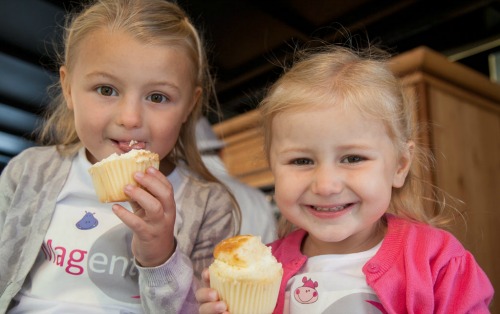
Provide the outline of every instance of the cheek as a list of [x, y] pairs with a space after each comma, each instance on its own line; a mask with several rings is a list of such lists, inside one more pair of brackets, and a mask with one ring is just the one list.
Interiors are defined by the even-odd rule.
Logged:
[[73, 117], [74, 115], [75, 126], [78, 131], [83, 130], [87, 128], [90, 128], [86, 131], [90, 132], [94, 129], [88, 126], [90, 126], [96, 124], [96, 119], [90, 119], [88, 110], [86, 111], [78, 107], [73, 107], [72, 111]]
[[366, 190], [371, 193], [377, 193], [377, 191], [392, 190], [393, 173], [394, 174], [390, 167], [385, 167], [384, 165], [380, 165], [380, 166], [372, 168], [367, 171], [360, 174], [359, 176], [355, 177], [356, 183], [358, 186], [362, 186]]
[[287, 220], [297, 226], [301, 226], [300, 217], [303, 217], [300, 213], [299, 199], [300, 193], [292, 188], [295, 188], [290, 184], [287, 185], [282, 182], [277, 184], [278, 188], [275, 189], [274, 199], [276, 203], [277, 208], [279, 208], [280, 214]]
[[357, 192], [362, 198], [365, 203], [373, 205], [373, 208], [379, 208], [385, 211], [389, 205], [391, 197], [392, 191], [392, 186], [390, 182], [383, 176], [379, 175], [377, 180], [373, 180], [374, 176], [371, 180], [364, 180], [359, 182]]
[[78, 89], [74, 88], [72, 98], [72, 103], [71, 110], [74, 116], [75, 122], [80, 124], [93, 125], [98, 125], [100, 120], [103, 120], [107, 114], [103, 107], [99, 106], [95, 100], [86, 93], [82, 92]]
[[153, 145], [152, 149], [160, 155], [160, 158], [162, 158], [169, 154], [175, 145], [179, 136], [180, 130], [180, 124], [173, 124], [165, 123], [165, 121], [171, 121], [169, 120], [164, 120], [160, 123], [153, 123], [150, 130], [152, 137], [152, 141]]
[[363, 195], [364, 197], [373, 199], [379, 197], [381, 193], [385, 193], [383, 191], [387, 190], [388, 186], [386, 178], [378, 174], [377, 175], [367, 176], [363, 176], [356, 179], [351, 186], [359, 193]]
[[96, 132], [101, 131], [107, 123], [108, 117], [107, 113], [103, 111], [98, 111], [90, 109], [86, 109], [76, 106], [75, 105], [73, 112], [75, 123], [76, 128], [87, 133], [92, 133]]
[[300, 187], [298, 182], [289, 177], [277, 176], [275, 180], [275, 199], [277, 204], [282, 207], [288, 207], [294, 203], [295, 203], [298, 198], [301, 194], [300, 191]]

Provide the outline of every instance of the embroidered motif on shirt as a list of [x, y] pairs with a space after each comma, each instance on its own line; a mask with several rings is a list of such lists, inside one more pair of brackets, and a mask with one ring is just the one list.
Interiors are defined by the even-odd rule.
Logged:
[[82, 219], [81, 219], [76, 223], [76, 227], [81, 230], [87, 230], [95, 228], [98, 224], [99, 223], [97, 219], [94, 217], [95, 213], [91, 213], [86, 211], [85, 214]]
[[319, 299], [318, 293], [316, 289], [318, 286], [318, 282], [316, 281], [312, 281], [312, 279], [308, 279], [305, 276], [302, 278], [303, 286], [297, 288], [294, 293], [294, 297], [296, 301], [302, 304], [310, 304], [315, 302]]

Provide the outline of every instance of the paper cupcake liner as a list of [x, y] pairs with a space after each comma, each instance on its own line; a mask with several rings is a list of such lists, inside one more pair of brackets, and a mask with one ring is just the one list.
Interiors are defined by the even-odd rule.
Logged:
[[272, 313], [276, 305], [278, 295], [281, 281], [281, 276], [277, 276], [276, 280], [261, 283], [257, 282], [240, 282], [233, 279], [224, 279], [215, 274], [210, 273], [210, 286], [218, 291], [221, 299], [227, 303], [229, 312], [233, 314], [267, 314]]
[[138, 163], [135, 159], [117, 159], [106, 163], [97, 167], [92, 167], [89, 171], [91, 175], [96, 192], [100, 202], [120, 202], [130, 200], [123, 190], [125, 185], [130, 184], [136, 186], [140, 185], [133, 179], [133, 174], [138, 171], [145, 172], [147, 168], [152, 166], [158, 169], [158, 161], [146, 159]]

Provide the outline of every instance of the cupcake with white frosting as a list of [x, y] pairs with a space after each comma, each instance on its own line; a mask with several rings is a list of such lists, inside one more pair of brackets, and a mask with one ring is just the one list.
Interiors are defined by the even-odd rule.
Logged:
[[210, 286], [218, 291], [221, 299], [227, 303], [230, 313], [235, 314], [253, 314], [257, 313], [261, 314], [272, 313], [276, 304], [283, 273], [282, 266], [271, 253], [271, 248], [262, 243], [260, 237], [249, 235], [240, 235], [225, 240], [221, 242], [215, 247], [214, 253], [215, 261], [209, 266], [210, 280]]
[[130, 200], [123, 190], [126, 184], [130, 184], [136, 186], [140, 186], [133, 177], [134, 172], [144, 172], [150, 167], [159, 168], [159, 158], [158, 154], [145, 150], [135, 150], [119, 155], [115, 153], [104, 159], [96, 163], [89, 168], [89, 172], [92, 178], [94, 187], [100, 202], [120, 202]]

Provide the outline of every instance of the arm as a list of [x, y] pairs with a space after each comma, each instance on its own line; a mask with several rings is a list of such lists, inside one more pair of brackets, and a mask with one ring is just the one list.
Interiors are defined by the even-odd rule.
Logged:
[[[191, 200], [189, 204], [182, 203], [182, 212], [189, 215], [190, 219], [184, 218], [182, 231], [177, 236], [177, 245], [174, 236], [173, 229], [176, 213], [172, 187], [166, 178], [158, 171], [149, 169], [145, 176], [135, 178], [144, 188], [133, 188], [124, 191], [136, 202], [132, 202], [133, 214], [117, 204], [112, 207], [115, 213], [134, 233], [132, 241], [132, 250], [139, 266], [141, 295], [143, 306], [147, 312], [154, 312], [170, 310], [174, 313], [193, 313], [193, 307], [197, 308], [194, 292], [197, 287], [197, 283], [193, 276], [191, 261], [195, 268], [203, 267], [211, 262], [213, 250], [216, 243], [228, 235], [235, 233], [235, 226], [233, 222], [232, 205], [229, 201], [227, 192], [218, 185], [214, 185], [210, 188], [197, 189], [198, 193], [188, 194], [186, 198]], [[186, 256], [190, 252], [191, 262]]]
[[12, 200], [17, 184], [15, 178], [19, 177], [17, 169], [11, 161], [4, 169], [0, 177], [0, 278], [3, 280], [0, 280], [0, 313], [4, 313], [6, 310], [12, 298], [18, 290], [12, 291], [8, 291], [9, 283], [14, 276], [12, 269], [13, 262], [10, 259], [11, 255], [6, 252], [12, 252], [16, 245], [16, 239], [11, 236], [17, 232], [15, 232], [16, 224], [6, 224], [7, 216], [7, 211], [10, 209]]
[[15, 181], [15, 178], [19, 178], [20, 174], [16, 170], [13, 163], [9, 163], [4, 169], [0, 177], [0, 230], [4, 230], [4, 226], [8, 208], [10, 208], [10, 206], [17, 184]]
[[[211, 184], [200, 189], [196, 184], [191, 184], [187, 193], [187, 197], [182, 206], [189, 216], [200, 217], [189, 222], [184, 218], [184, 226], [179, 236], [176, 250], [173, 256], [162, 267], [150, 268], [140, 268], [140, 276], [144, 275], [144, 280], [140, 279], [141, 295], [143, 305], [146, 311], [151, 313], [159, 310], [168, 313], [198, 313], [198, 304], [194, 294], [200, 286], [198, 279], [203, 268], [208, 266], [213, 261], [213, 248], [220, 241], [235, 234], [237, 227], [233, 214], [234, 208], [228, 193], [219, 185]], [[187, 252], [191, 251], [190, 260], [181, 250], [181, 245], [184, 245], [183, 251]], [[225, 302], [218, 302], [219, 306], [225, 309]], [[213, 313], [205, 310], [200, 307], [200, 313]], [[201, 288], [200, 290], [206, 289], [210, 292], [210, 288]]]
[[446, 266], [441, 269], [436, 280], [435, 287], [435, 298], [436, 304], [435, 313], [490, 313], [488, 308], [493, 298], [493, 288], [487, 276], [479, 266], [470, 252], [466, 252], [463, 256], [452, 258]]
[[221, 241], [237, 234], [239, 227], [238, 223], [235, 217], [235, 205], [232, 201], [230, 195], [225, 188], [217, 184], [210, 184], [210, 188], [206, 190], [207, 194], [199, 195], [200, 199], [195, 201], [196, 204], [206, 204], [202, 215], [201, 222], [197, 230], [184, 230], [192, 233], [195, 232], [197, 233], [190, 256], [193, 265], [195, 276], [200, 279], [202, 271], [212, 263], [213, 259], [213, 251], [216, 245]]
[[142, 187], [126, 186], [123, 191], [134, 201], [130, 202], [133, 212], [129, 211], [119, 204], [114, 204], [112, 208], [114, 212], [133, 232], [131, 247], [139, 274], [139, 285], [142, 305], [146, 313], [156, 313], [160, 312], [175, 313], [181, 313], [193, 308], [189, 300], [189, 296], [193, 282], [192, 268], [189, 260], [177, 249], [173, 231], [176, 214], [176, 206], [174, 200], [172, 186], [161, 172], [153, 168], [149, 168], [146, 173], [137, 173], [133, 176]]
[[12, 298], [19, 290], [32, 264], [36, 258], [45, 233], [50, 223], [55, 206], [56, 198], [64, 183], [71, 165], [71, 158], [65, 158], [59, 155], [54, 147], [37, 147], [25, 150], [12, 159], [4, 169], [0, 177], [0, 279], [0, 313], [4, 311]]
[[139, 283], [141, 294], [141, 302], [146, 313], [156, 313], [159, 311], [166, 313], [184, 313], [189, 314], [198, 312], [198, 304], [194, 296], [194, 292], [199, 285], [197, 281], [193, 276], [193, 271], [189, 258], [177, 249], [168, 261], [164, 264], [157, 267], [147, 268], [137, 266], [139, 273]]

